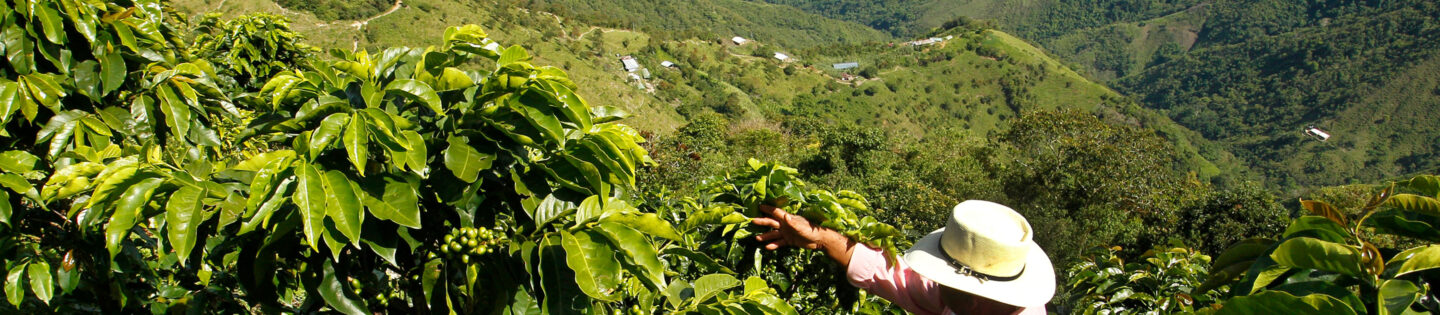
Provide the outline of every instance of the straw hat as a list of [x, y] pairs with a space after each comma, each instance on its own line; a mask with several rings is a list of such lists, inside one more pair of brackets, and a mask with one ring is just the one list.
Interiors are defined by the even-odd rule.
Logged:
[[941, 285], [1010, 305], [1025, 307], [1041, 306], [1051, 299], [1055, 291], [1055, 277], [1052, 264], [1042, 249], [1032, 241], [1033, 231], [1027, 220], [1009, 207], [988, 201], [968, 200], [956, 206], [945, 228], [935, 231], [924, 237], [905, 253], [904, 259], [915, 272]]

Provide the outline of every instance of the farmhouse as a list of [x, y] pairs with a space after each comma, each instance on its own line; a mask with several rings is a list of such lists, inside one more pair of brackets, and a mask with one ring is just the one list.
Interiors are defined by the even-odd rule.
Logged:
[[1326, 141], [1330, 138], [1330, 134], [1320, 129], [1313, 126], [1308, 126], [1303, 130], [1306, 134], [1316, 138], [1321, 141]]
[[749, 41], [748, 40], [744, 38], [739, 36], [736, 36], [731, 39], [733, 43], [737, 45], [742, 45]]
[[774, 58], [779, 60], [782, 61], [788, 61], [792, 58], [791, 57], [785, 54], [779, 52], [775, 52], [777, 53], [774, 53]]
[[639, 70], [640, 66], [637, 61], [631, 56], [627, 55], [620, 58], [621, 61], [624, 68], [627, 72], [633, 72]]

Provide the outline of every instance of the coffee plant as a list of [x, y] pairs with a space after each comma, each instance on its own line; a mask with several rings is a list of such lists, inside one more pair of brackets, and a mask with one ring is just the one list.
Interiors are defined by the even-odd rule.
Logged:
[[[628, 205], [636, 169], [650, 162], [636, 131], [616, 122], [624, 112], [589, 105], [573, 93], [578, 87], [560, 69], [532, 65], [524, 48], [499, 46], [475, 25], [450, 28], [439, 46], [331, 53], [331, 59], [275, 60], [274, 48], [243, 30], [261, 23], [273, 34], [288, 34], [287, 25], [249, 18], [235, 22], [204, 22], [195, 46], [182, 43], [186, 22], [162, 1], [6, 0], [0, 8], [6, 62], [0, 68], [0, 118], [6, 150], [0, 153], [0, 198], [0, 247], [8, 306], [28, 312], [80, 311], [116, 313], [198, 311], [239, 312], [343, 312], [583, 313], [627, 310], [647, 312], [721, 310], [732, 313], [795, 313], [763, 279], [714, 272], [680, 277], [659, 255], [682, 239], [671, 222]], [[265, 83], [252, 90], [246, 80]]]
[[1211, 258], [1196, 250], [1187, 248], [1177, 242], [1171, 246], [1159, 246], [1147, 251], [1134, 260], [1127, 262], [1120, 254], [1121, 248], [1117, 246], [1095, 248], [1087, 251], [1080, 261], [1069, 268], [1062, 279], [1066, 279], [1066, 296], [1061, 298], [1067, 311], [1083, 314], [1148, 314], [1193, 313], [1197, 307], [1208, 306], [1224, 294], [1225, 287], [1200, 294], [1196, 290], [1206, 278]]
[[[1310, 214], [1294, 219], [1278, 240], [1252, 239], [1235, 244], [1215, 259], [1209, 279], [1198, 289], [1202, 292], [1229, 283], [1231, 298], [1206, 311], [1230, 314], [1247, 314], [1267, 310], [1283, 310], [1296, 313], [1357, 314], [1394, 314], [1438, 311], [1440, 305], [1430, 284], [1440, 278], [1440, 237], [1436, 228], [1440, 223], [1440, 176], [1425, 175], [1394, 183], [1373, 195], [1368, 202], [1348, 212], [1322, 201], [1304, 200], [1300, 203]], [[1423, 245], [1407, 248], [1381, 248], [1371, 241], [1379, 236], [1406, 238]]]
[[[860, 243], [884, 250], [892, 263], [898, 256], [898, 248], [908, 247], [908, 240], [896, 229], [869, 216], [870, 205], [864, 196], [845, 190], [836, 192], [809, 188], [805, 182], [799, 179], [795, 169], [774, 163], [763, 163], [751, 158], [746, 166], [729, 174], [706, 179], [699, 187], [699, 199], [676, 202], [663, 202], [658, 213], [676, 218], [683, 233], [695, 235], [696, 244], [672, 250], [683, 254], [675, 257], [677, 263], [692, 257], [717, 257], [729, 263], [716, 264], [737, 275], [757, 277], [774, 284], [779, 295], [802, 313], [852, 312], [872, 313], [899, 312], [876, 297], [865, 295], [849, 284], [843, 267], [816, 251], [782, 250], [773, 252], [764, 250], [753, 238], [766, 228], [748, 226], [749, 218], [762, 215], [758, 208], [761, 204], [784, 208], [824, 227], [834, 229]], [[720, 229], [695, 229], [704, 225], [720, 223]]]

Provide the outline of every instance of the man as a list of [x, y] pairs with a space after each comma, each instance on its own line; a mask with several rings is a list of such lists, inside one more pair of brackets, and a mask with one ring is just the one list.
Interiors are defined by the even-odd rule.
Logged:
[[924, 237], [905, 253], [894, 265], [888, 266], [881, 250], [860, 245], [834, 230], [813, 225], [804, 218], [773, 207], [762, 206], [761, 210], [769, 216], [753, 219], [752, 223], [775, 229], [756, 237], [770, 250], [791, 246], [822, 251], [847, 268], [847, 276], [852, 284], [890, 301], [914, 314], [1045, 314], [1044, 306], [1054, 294], [1055, 283], [1053, 267], [1045, 253], [1033, 242], [1032, 229], [1024, 217], [1008, 207], [988, 201], [968, 200], [956, 206], [945, 228], [935, 231]]

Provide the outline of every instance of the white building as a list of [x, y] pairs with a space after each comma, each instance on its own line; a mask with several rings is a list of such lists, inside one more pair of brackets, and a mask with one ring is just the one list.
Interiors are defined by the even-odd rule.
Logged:
[[791, 57], [785, 54], [779, 52], [775, 52], [777, 53], [774, 53], [774, 58], [779, 60], [782, 61], [788, 61], [792, 58]]
[[662, 61], [661, 64], [662, 67], [666, 67], [673, 68], [677, 67], [677, 66], [674, 62], [670, 61]]
[[627, 72], [633, 72], [640, 69], [640, 64], [639, 66], [637, 59], [636, 61], [633, 57], [628, 55], [621, 57], [622, 64]]
[[1307, 126], [1303, 131], [1308, 135], [1315, 137], [1319, 140], [1323, 141], [1327, 141], [1331, 135], [1328, 133], [1320, 129], [1313, 126]]
[[742, 45], [749, 41], [748, 40], [742, 37], [736, 36], [731, 39], [733, 43], [737, 45]]

